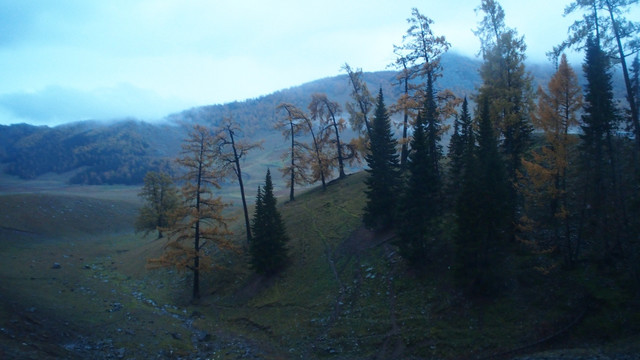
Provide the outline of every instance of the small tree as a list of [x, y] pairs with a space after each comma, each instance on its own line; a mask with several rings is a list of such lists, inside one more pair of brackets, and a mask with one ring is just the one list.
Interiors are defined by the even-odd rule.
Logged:
[[369, 153], [365, 156], [369, 169], [365, 170], [370, 174], [365, 181], [367, 188], [365, 192], [367, 196], [367, 203], [364, 210], [364, 223], [366, 227], [382, 230], [388, 229], [393, 223], [398, 187], [399, 167], [396, 149], [397, 144], [394, 138], [388, 113], [384, 101], [381, 88], [377, 100], [369, 148]]
[[158, 239], [163, 237], [163, 230], [171, 225], [171, 214], [177, 208], [178, 202], [178, 195], [172, 179], [168, 174], [150, 171], [145, 175], [143, 188], [138, 195], [145, 203], [140, 209], [139, 215], [136, 219], [135, 226], [136, 231], [143, 231], [146, 237], [151, 231], [158, 231]]
[[255, 210], [252, 224], [253, 236], [250, 244], [251, 266], [257, 273], [268, 275], [272, 275], [283, 269], [287, 265], [289, 261], [288, 253], [286, 245], [289, 241], [285, 225], [277, 208], [277, 201], [273, 193], [273, 188], [270, 171], [267, 170], [264, 187], [258, 189]]
[[213, 195], [212, 188], [220, 188], [219, 183], [221, 174], [214, 171], [218, 153], [214, 143], [214, 138], [207, 128], [196, 125], [183, 144], [182, 156], [176, 161], [186, 169], [183, 179], [184, 183], [182, 190], [183, 203], [178, 206], [175, 213], [175, 221], [168, 231], [170, 240], [165, 247], [165, 252], [158, 258], [148, 260], [149, 267], [153, 268], [166, 267], [175, 267], [180, 270], [189, 270], [193, 272], [193, 289], [192, 296], [194, 301], [200, 297], [200, 272], [212, 269], [213, 265], [211, 256], [214, 243], [218, 250], [234, 248], [227, 238], [230, 233], [227, 228], [227, 219], [223, 217], [222, 211], [228, 205], [222, 202], [221, 198]]

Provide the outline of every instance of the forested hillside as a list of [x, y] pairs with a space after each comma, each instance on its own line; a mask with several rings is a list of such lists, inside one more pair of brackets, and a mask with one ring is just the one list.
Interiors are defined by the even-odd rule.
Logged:
[[[325, 93], [328, 99], [342, 105], [341, 117], [349, 117], [343, 109], [350, 96], [349, 76], [345, 74], [318, 80], [250, 100], [192, 108], [166, 117], [165, 121], [157, 123], [147, 123], [131, 119], [117, 120], [110, 122], [83, 121], [54, 127], [25, 125], [0, 126], [0, 163], [4, 164], [4, 172], [26, 179], [32, 179], [49, 172], [62, 173], [73, 172], [67, 181], [78, 184], [140, 184], [146, 172], [150, 170], [170, 170], [170, 164], [180, 150], [179, 142], [184, 139], [192, 123], [215, 126], [225, 117], [230, 117], [244, 129], [245, 136], [257, 140], [264, 139], [269, 147], [281, 145], [273, 127], [278, 119], [285, 116], [277, 111], [277, 106], [282, 103], [290, 103], [302, 109], [306, 109], [314, 93]], [[444, 72], [437, 86], [450, 89], [459, 96], [470, 95], [479, 83], [479, 60], [448, 53], [442, 60]], [[397, 100], [401, 92], [395, 71], [363, 72], [363, 78], [370, 89], [382, 88], [390, 103]], [[539, 77], [541, 81], [550, 76], [552, 69], [550, 65], [540, 65]], [[279, 153], [275, 153], [267, 161], [279, 162]]]
[[3, 140], [0, 151], [0, 159], [5, 165], [4, 171], [9, 174], [18, 176], [24, 179], [32, 179], [48, 172], [61, 173], [72, 172], [68, 180], [71, 184], [139, 184], [147, 171], [156, 170], [170, 171], [171, 162], [178, 150], [182, 135], [179, 127], [166, 125], [154, 125], [133, 120], [124, 120], [113, 123], [79, 122], [50, 128], [45, 126], [36, 127], [23, 124], [0, 127], [0, 133]]

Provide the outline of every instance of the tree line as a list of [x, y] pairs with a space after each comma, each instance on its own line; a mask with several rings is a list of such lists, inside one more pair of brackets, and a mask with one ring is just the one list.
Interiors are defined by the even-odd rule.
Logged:
[[[365, 224], [375, 230], [395, 230], [398, 250], [410, 266], [418, 270], [428, 267], [435, 250], [449, 246], [454, 249], [453, 271], [460, 287], [477, 294], [495, 290], [505, 283], [510, 269], [505, 259], [524, 248], [539, 259], [536, 269], [545, 274], [562, 269], [571, 269], [584, 262], [618, 272], [638, 283], [640, 177], [638, 157], [640, 153], [640, 129], [636, 121], [639, 70], [637, 54], [625, 83], [630, 83], [626, 106], [618, 105], [613, 97], [612, 82], [613, 66], [625, 63], [620, 59], [638, 51], [638, 24], [624, 19], [625, 10], [638, 1], [576, 1], [568, 6], [566, 12], [583, 11], [585, 16], [570, 28], [570, 38], [549, 54], [556, 64], [556, 71], [546, 88], [532, 89], [532, 77], [525, 67], [525, 42], [515, 29], [506, 26], [504, 10], [496, 0], [483, 0], [478, 8], [483, 18], [475, 32], [481, 41], [481, 85], [475, 93], [458, 101], [434, 90], [439, 68], [438, 58], [449, 46], [444, 38], [433, 35], [430, 28], [432, 21], [414, 9], [403, 45], [395, 48], [400, 66], [399, 84], [407, 92], [391, 109], [407, 113], [413, 136], [396, 141], [381, 93], [377, 102], [367, 157], [369, 172]], [[584, 50], [583, 70], [587, 84], [581, 89], [575, 72], [560, 51], [570, 46]], [[454, 114], [453, 132], [446, 157], [440, 141], [443, 120]], [[413, 90], [406, 84], [411, 75], [421, 79]], [[469, 98], [476, 104], [473, 114], [469, 107]]]
[[[583, 17], [571, 26], [569, 39], [548, 53], [557, 69], [546, 88], [533, 89], [532, 76], [525, 67], [525, 38], [506, 25], [504, 11], [496, 0], [482, 0], [477, 10], [484, 16], [474, 33], [481, 41], [481, 84], [475, 93], [459, 96], [436, 85], [443, 69], [439, 61], [451, 44], [431, 31], [432, 20], [413, 8], [402, 43], [394, 48], [397, 85], [403, 95], [387, 108], [381, 88], [374, 98], [362, 78], [362, 71], [345, 64], [352, 99], [344, 105], [348, 119], [343, 119], [343, 107], [323, 94], [313, 94], [306, 110], [287, 102], [276, 106], [280, 117], [276, 125], [287, 141], [281, 172], [286, 180], [290, 201], [295, 201], [295, 186], [320, 183], [324, 190], [336, 171], [339, 180], [347, 176], [347, 166], [365, 160], [368, 174], [363, 224], [375, 231], [394, 231], [396, 246], [410, 268], [426, 271], [437, 248], [453, 248], [455, 278], [460, 288], [480, 294], [499, 288], [509, 274], [508, 256], [524, 248], [538, 256], [537, 270], [544, 273], [574, 268], [584, 261], [617, 270], [639, 282], [640, 184], [640, 129], [637, 119], [639, 97], [638, 24], [624, 18], [625, 11], [637, 0], [577, 0], [567, 6], [566, 13], [583, 12]], [[194, 271], [194, 299], [200, 295], [196, 283], [199, 271], [211, 266], [207, 259], [220, 249], [232, 248], [222, 210], [227, 205], [212, 193], [221, 180], [233, 173], [240, 187], [251, 266], [259, 273], [274, 274], [288, 263], [286, 230], [275, 204], [270, 170], [266, 174], [264, 186], [258, 189], [253, 219], [249, 219], [239, 159], [260, 144], [239, 141], [241, 129], [227, 118], [216, 131], [196, 126], [184, 145], [183, 157], [177, 160], [186, 170], [180, 197], [175, 189], [169, 190], [172, 206], [152, 207], [161, 196], [148, 183], [160, 183], [150, 177], [141, 194], [148, 204], [141, 213], [140, 229], [160, 229], [170, 234], [167, 253], [149, 263], [159, 266], [177, 265]], [[627, 92], [626, 107], [616, 103], [611, 86], [613, 66], [622, 65]], [[583, 90], [563, 51], [570, 47], [584, 51], [583, 70], [587, 84]], [[453, 134], [445, 154], [441, 136], [451, 129], [443, 124], [453, 118]], [[348, 124], [358, 136], [349, 141], [343, 136]], [[395, 132], [390, 115], [396, 114], [400, 119]], [[625, 58], [637, 53], [627, 72]], [[206, 250], [204, 242], [216, 243], [215, 250]]]

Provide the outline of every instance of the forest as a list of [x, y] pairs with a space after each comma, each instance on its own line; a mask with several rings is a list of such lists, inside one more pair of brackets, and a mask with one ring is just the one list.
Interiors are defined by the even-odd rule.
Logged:
[[[69, 271], [74, 261], [82, 273], [78, 280], [30, 277], [31, 284], [44, 280], [52, 299], [73, 299], [73, 308], [64, 310], [77, 315], [83, 301], [101, 307], [83, 327], [101, 326], [100, 339], [85, 336], [55, 353], [122, 358], [126, 356], [180, 358], [376, 358], [498, 359], [530, 354], [520, 359], [635, 358], [640, 351], [640, 124], [638, 117], [640, 102], [640, 24], [625, 17], [628, 8], [639, 4], [632, 0], [573, 1], [565, 12], [583, 15], [569, 29], [569, 37], [548, 52], [553, 71], [545, 82], [537, 81], [526, 62], [526, 44], [497, 0], [481, 0], [477, 11], [482, 18], [474, 32], [480, 43], [476, 88], [443, 81], [450, 42], [432, 30], [433, 20], [412, 8], [406, 32], [394, 50], [393, 72], [375, 73], [378, 77], [393, 76], [390, 83], [367, 81], [363, 70], [344, 63], [344, 77], [330, 79], [339, 90], [286, 97], [283, 92], [249, 102], [197, 108], [172, 115], [174, 123], [160, 129], [130, 120], [114, 128], [71, 126], [63, 130], [15, 126], [2, 144], [0, 155], [7, 159], [6, 171], [24, 178], [76, 169], [71, 181], [87, 184], [141, 184], [137, 201], [109, 199], [109, 216], [121, 232], [129, 220], [133, 235], [109, 234], [95, 258], [68, 255], [45, 271]], [[64, 200], [81, 210], [54, 213], [70, 223], [100, 209], [100, 200], [65, 195]], [[17, 214], [28, 201], [38, 213], [49, 214], [57, 197], [49, 195], [5, 198]], [[0, 221], [0, 230], [29, 240], [39, 232], [23, 231], [23, 224], [7, 226]], [[153, 141], [169, 131], [173, 134], [164, 153]], [[27, 311], [20, 326], [29, 329], [39, 310]], [[565, 53], [570, 50], [582, 53], [582, 64], [570, 64]], [[73, 253], [84, 245], [64, 238], [64, 252]], [[43, 149], [58, 162], [31, 155]], [[3, 333], [18, 332], [16, 324], [2, 327]], [[274, 180], [283, 180], [285, 190], [279, 193]], [[26, 275], [10, 273], [16, 284]], [[18, 265], [20, 256], [5, 260]], [[91, 228], [92, 237], [104, 230]]]
[[[547, 85], [533, 89], [533, 76], [525, 69], [525, 38], [506, 25], [504, 12], [497, 1], [483, 0], [479, 9], [485, 15], [474, 33], [480, 38], [483, 62], [478, 72], [483, 82], [474, 94], [460, 98], [448, 89], [436, 89], [442, 70], [440, 60], [450, 46], [445, 37], [432, 33], [431, 20], [414, 8], [402, 44], [395, 47], [396, 84], [402, 91], [400, 98], [387, 108], [382, 87], [375, 98], [362, 78], [362, 70], [345, 65], [351, 93], [345, 107], [348, 119], [341, 118], [342, 106], [321, 93], [312, 94], [307, 110], [290, 103], [281, 103], [275, 108], [281, 119], [276, 125], [288, 143], [281, 170], [289, 191], [288, 201], [295, 201], [295, 187], [319, 183], [324, 190], [337, 171], [337, 180], [346, 178], [349, 167], [366, 161], [366, 203], [363, 216], [364, 226], [378, 233], [390, 232], [400, 253], [411, 269], [425, 272], [436, 252], [448, 247], [453, 253], [457, 287], [474, 296], [489, 296], [503, 290], [514, 282], [511, 255], [524, 252], [531, 256], [530, 265], [544, 276], [581, 266], [594, 266], [600, 274], [616, 274], [634, 289], [640, 289], [640, 250], [638, 242], [640, 212], [640, 129], [638, 111], [640, 65], [637, 53], [637, 25], [623, 17], [627, 2], [603, 2], [601, 9], [576, 1], [566, 12], [581, 11], [585, 16], [571, 27], [570, 38], [548, 53], [557, 68]], [[193, 298], [199, 298], [197, 279], [202, 258], [200, 244], [199, 221], [214, 220], [213, 231], [222, 229], [222, 200], [211, 193], [229, 175], [239, 183], [248, 245], [254, 244], [251, 232], [258, 232], [259, 214], [250, 222], [240, 160], [250, 151], [259, 151], [260, 143], [242, 142], [242, 128], [233, 118], [226, 118], [216, 131], [196, 125], [183, 148], [182, 205], [167, 206], [157, 203], [162, 196], [151, 194], [151, 206], [157, 209], [147, 222], [147, 229], [182, 229], [168, 259], [152, 260], [167, 265], [187, 266], [195, 274]], [[587, 84], [581, 89], [576, 71], [570, 66], [563, 52], [572, 47], [584, 52], [583, 72]], [[618, 103], [613, 94], [612, 67], [622, 66], [627, 103]], [[278, 249], [252, 253], [252, 264], [269, 257], [280, 258], [274, 268], [284, 267], [286, 248], [278, 244]], [[170, 181], [159, 184], [152, 179], [145, 185], [180, 196]], [[453, 119], [453, 133], [446, 150], [441, 141], [449, 119]], [[200, 214], [187, 220], [169, 219], [171, 213], [188, 214], [189, 207]], [[267, 240], [279, 244], [286, 235], [283, 230], [273, 231]], [[271, 184], [267, 193], [258, 192], [256, 211], [262, 211], [261, 198], [273, 196]], [[398, 139], [389, 114], [401, 114]], [[348, 125], [356, 135], [347, 141], [344, 135]], [[628, 53], [637, 54], [627, 67]], [[184, 245], [195, 238], [195, 247]], [[176, 261], [176, 249], [183, 251]]]

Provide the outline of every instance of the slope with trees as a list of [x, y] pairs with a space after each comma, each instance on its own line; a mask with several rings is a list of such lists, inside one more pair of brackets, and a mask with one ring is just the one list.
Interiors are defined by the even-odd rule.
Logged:
[[160, 257], [148, 260], [150, 268], [165, 267], [174, 267], [181, 271], [190, 270], [193, 276], [192, 284], [192, 300], [200, 299], [200, 276], [202, 272], [211, 270], [214, 266], [212, 260], [211, 252], [233, 248], [233, 244], [227, 238], [230, 233], [227, 227], [228, 219], [223, 216], [222, 211], [227, 206], [220, 197], [213, 194], [213, 189], [220, 188], [219, 183], [222, 178], [221, 173], [215, 172], [218, 168], [215, 162], [220, 161], [215, 137], [209, 129], [196, 125], [183, 144], [182, 156], [176, 162], [186, 170], [182, 179], [184, 183], [181, 190], [182, 203], [177, 206], [172, 224], [167, 231], [169, 239], [165, 246], [165, 250]]
[[252, 222], [252, 228], [253, 236], [250, 245], [249, 251], [251, 258], [250, 265], [255, 272], [260, 274], [271, 275], [275, 274], [283, 269], [289, 262], [287, 247], [289, 240], [284, 222], [277, 207], [277, 201], [273, 191], [273, 186], [270, 171], [267, 170], [264, 186], [258, 188], [254, 214]]

